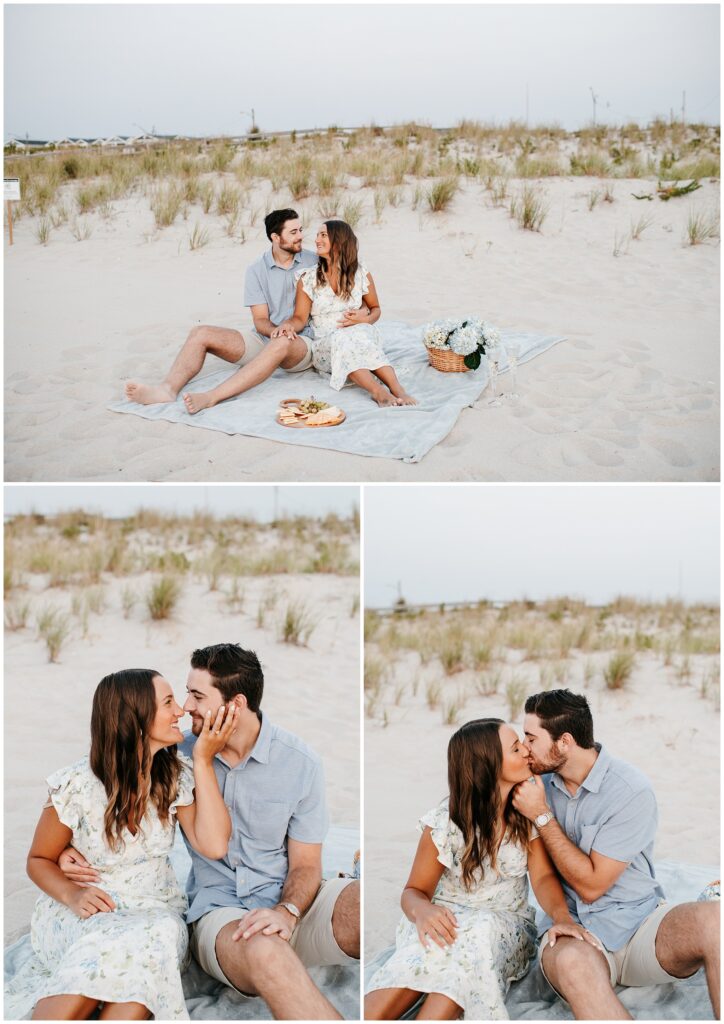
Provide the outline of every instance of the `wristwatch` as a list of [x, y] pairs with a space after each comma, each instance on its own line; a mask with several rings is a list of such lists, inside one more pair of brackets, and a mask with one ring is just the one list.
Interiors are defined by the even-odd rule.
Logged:
[[298, 907], [290, 902], [282, 902], [278, 904], [278, 907], [286, 909], [296, 920], [298, 922], [301, 918], [302, 914]]
[[537, 816], [534, 820], [534, 822], [537, 828], [540, 829], [547, 825], [554, 817], [553, 812], [548, 811]]

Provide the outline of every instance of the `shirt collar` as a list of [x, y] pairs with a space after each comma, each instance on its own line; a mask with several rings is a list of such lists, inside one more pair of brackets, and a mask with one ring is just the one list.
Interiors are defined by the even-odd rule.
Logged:
[[[279, 266], [274, 260], [271, 247], [265, 251], [262, 257], [267, 268], [271, 269], [275, 268], [281, 270], [287, 269]], [[301, 263], [303, 249], [299, 253], [295, 253], [293, 257], [293, 261], [292, 265]]]
[[249, 755], [249, 759], [253, 758], [257, 762], [265, 764], [269, 762], [272, 733], [272, 725], [268, 718], [260, 711], [261, 721], [261, 728], [255, 744]]
[[[611, 762], [611, 756], [601, 744], [595, 743], [595, 748], [598, 752], [598, 756], [587, 776], [580, 785], [579, 790], [584, 788], [590, 792], [598, 792]], [[555, 772], [550, 774], [551, 785], [571, 799], [571, 796], [560, 776]]]

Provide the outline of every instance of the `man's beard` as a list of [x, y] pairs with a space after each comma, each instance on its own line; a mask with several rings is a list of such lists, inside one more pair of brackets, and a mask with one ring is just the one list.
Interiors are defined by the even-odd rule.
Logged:
[[531, 755], [529, 759], [529, 764], [531, 772], [536, 775], [540, 775], [552, 772], [557, 771], [566, 764], [567, 758], [559, 752], [557, 743], [554, 742], [550, 749], [548, 758], [544, 760], [540, 760]]
[[302, 242], [294, 243], [290, 245], [286, 245], [280, 244], [279, 248], [283, 251], [291, 254], [295, 254], [296, 252], [300, 251], [302, 247]]

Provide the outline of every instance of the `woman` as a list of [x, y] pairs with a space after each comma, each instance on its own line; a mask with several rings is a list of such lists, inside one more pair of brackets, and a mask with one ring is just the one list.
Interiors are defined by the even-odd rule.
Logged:
[[421, 839], [401, 901], [404, 916], [397, 930], [395, 953], [372, 977], [365, 1000], [365, 1019], [397, 1019], [424, 994], [428, 994], [416, 1019], [507, 1019], [504, 1001], [510, 982], [524, 976], [535, 949], [536, 932], [534, 913], [527, 900], [526, 868], [539, 903], [555, 922], [549, 936], [571, 935], [599, 945], [594, 936], [572, 921], [560, 883], [535, 829], [512, 806], [509, 796], [516, 785], [530, 778], [527, 748], [502, 720], [490, 718], [468, 722], [452, 736], [448, 749], [449, 797], [420, 819]]
[[374, 326], [381, 314], [375, 286], [371, 276], [358, 259], [358, 241], [349, 225], [340, 220], [330, 220], [323, 223], [316, 237], [318, 264], [302, 272], [298, 281], [293, 318], [278, 325], [271, 338], [302, 330], [311, 315], [314, 330], [313, 365], [322, 374], [329, 377], [332, 389], [340, 390], [348, 379], [368, 391], [374, 400], [381, 406], [416, 404], [416, 400], [407, 394], [400, 384], [382, 348], [378, 330]]
[[[34, 1003], [34, 1019], [88, 1019], [100, 1007], [100, 1019], [188, 1019], [180, 975], [189, 948], [184, 915], [187, 904], [169, 861], [177, 819], [193, 847], [211, 859], [225, 855], [232, 826], [213, 770], [213, 757], [224, 745], [235, 724], [235, 706], [222, 724], [223, 708], [212, 725], [209, 713], [195, 747], [193, 765], [175, 751], [183, 735], [177, 724], [183, 713], [168, 682], [155, 671], [134, 669], [111, 674], [100, 681], [93, 698], [90, 754], [48, 777], [49, 799], [42, 812], [28, 857], [28, 875], [46, 893], [37, 902], [31, 924], [31, 941], [39, 963], [33, 977], [16, 977], [6, 993], [5, 1012], [26, 1013]], [[79, 885], [66, 877], [58, 866], [59, 855], [71, 843], [98, 870], [100, 885]]]

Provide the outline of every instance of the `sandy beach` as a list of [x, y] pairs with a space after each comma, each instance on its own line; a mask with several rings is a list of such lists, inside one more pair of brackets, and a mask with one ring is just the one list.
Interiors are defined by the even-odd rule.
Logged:
[[[532, 165], [521, 178], [520, 161], [467, 147], [474, 174], [455, 171], [467, 165], [452, 147], [444, 158], [458, 178], [458, 191], [444, 211], [432, 213], [423, 196], [434, 179], [398, 173], [399, 184], [388, 186], [385, 168], [400, 149], [382, 153], [374, 185], [342, 162], [336, 194], [295, 199], [284, 182], [249, 176], [236, 222], [202, 209], [200, 199], [187, 203], [170, 227], [156, 228], [145, 185], [58, 225], [41, 245], [37, 236], [42, 214], [23, 214], [5, 261], [6, 481], [269, 481], [712, 481], [719, 477], [719, 239], [687, 245], [690, 217], [717, 218], [719, 181], [703, 176], [699, 190], [666, 202], [632, 197], [656, 192], [656, 174], [637, 167], [636, 177], [626, 177], [627, 165], [566, 175], [572, 152], [570, 140], [555, 142], [560, 173], [536, 178]], [[567, 340], [519, 370], [520, 401], [490, 409], [485, 395], [462, 414], [450, 435], [417, 465], [322, 451], [108, 412], [106, 404], [121, 397], [125, 380], [161, 380], [192, 326], [207, 323], [247, 330], [252, 324], [243, 303], [244, 269], [268, 247], [262, 223], [265, 210], [293, 205], [301, 213], [310, 249], [323, 212], [340, 214], [356, 203], [361, 256], [375, 277], [384, 319], [419, 325], [441, 317], [473, 312], [502, 327], [565, 336]], [[547, 210], [539, 231], [521, 230], [509, 209], [526, 188], [532, 188]], [[232, 167], [199, 176], [217, 191], [239, 184]], [[61, 184], [56, 201], [74, 210], [79, 183]], [[204, 247], [189, 248], [194, 230], [208, 232]], [[89, 232], [78, 242], [78, 222]], [[224, 365], [210, 358], [207, 371]]]
[[[265, 673], [265, 692], [262, 706], [272, 721], [303, 738], [324, 757], [330, 820], [337, 825], [359, 827], [359, 624], [358, 541], [351, 522], [342, 523], [337, 535], [339, 560], [329, 571], [294, 571], [305, 546], [296, 539], [270, 527], [240, 526], [176, 520], [171, 529], [150, 524], [121, 533], [120, 520], [107, 530], [97, 519], [90, 533], [83, 527], [74, 544], [60, 530], [75, 530], [72, 517], [54, 523], [28, 524], [7, 540], [6, 572], [5, 677], [5, 938], [7, 943], [27, 931], [37, 890], [25, 875], [25, 859], [46, 792], [44, 777], [88, 752], [91, 694], [106, 673], [130, 666], [153, 667], [164, 674], [183, 704], [190, 652], [196, 647], [230, 640], [256, 650]], [[165, 565], [175, 562], [180, 594], [169, 619], [152, 621], [144, 598], [162, 575], [157, 567], [165, 553]], [[38, 616], [53, 607], [69, 629], [54, 663], [37, 629]], [[288, 561], [291, 572], [233, 572], [237, 541], [254, 538], [256, 566], [270, 569], [274, 558]], [[297, 644], [281, 639], [290, 606], [307, 621]], [[110, 568], [92, 557], [95, 551], [113, 551], [113, 538], [125, 537], [123, 552]], [[226, 566], [213, 568], [213, 552], [226, 531]], [[38, 572], [40, 556], [51, 559], [51, 572], [65, 574], [64, 582], [51, 586], [49, 571]], [[24, 613], [25, 627], [17, 625]]]
[[[491, 716], [510, 721], [521, 732], [523, 711], [511, 712], [509, 694], [521, 696], [562, 685], [587, 695], [592, 710], [596, 740], [646, 773], [653, 784], [660, 810], [655, 859], [705, 865], [719, 864], [719, 688], [718, 611], [692, 613], [687, 639], [686, 614], [669, 616], [661, 605], [647, 612], [614, 612], [597, 624], [595, 612], [566, 613], [556, 622], [548, 616], [557, 609], [553, 602], [544, 610], [513, 609], [506, 623], [500, 611], [429, 613], [423, 619], [367, 621], [365, 752], [365, 938], [368, 957], [391, 943], [400, 912], [399, 899], [418, 843], [417, 819], [447, 794], [446, 747], [457, 725], [473, 718]], [[622, 689], [608, 690], [603, 675], [614, 653], [636, 650], [633, 671]], [[469, 639], [460, 646], [461, 626]], [[471, 668], [477, 652], [478, 669]]]

